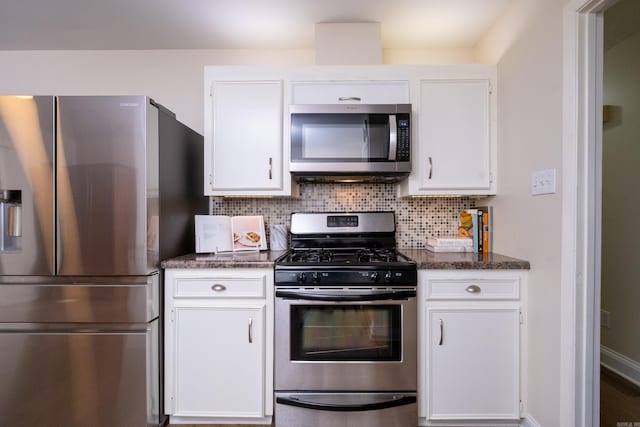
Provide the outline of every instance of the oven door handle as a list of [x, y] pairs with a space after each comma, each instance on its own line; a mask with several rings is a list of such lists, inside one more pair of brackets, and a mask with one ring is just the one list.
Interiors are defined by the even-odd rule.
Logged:
[[352, 295], [354, 294], [323, 294], [304, 292], [287, 291], [277, 290], [276, 293], [276, 297], [288, 299], [315, 301], [351, 302], [364, 301], [404, 300], [411, 298], [416, 297], [416, 291], [412, 290], [385, 292], [366, 294]]
[[373, 403], [353, 404], [344, 404], [320, 402], [314, 402], [307, 400], [302, 400], [301, 398], [293, 396], [289, 397], [276, 397], [276, 403], [286, 405], [315, 410], [319, 410], [339, 412], [345, 412], [368, 411], [397, 407], [417, 403], [416, 395], [394, 395], [390, 400], [371, 402]]

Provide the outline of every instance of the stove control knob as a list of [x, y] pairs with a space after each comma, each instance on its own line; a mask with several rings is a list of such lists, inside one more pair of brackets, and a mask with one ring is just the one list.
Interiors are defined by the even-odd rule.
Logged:
[[371, 281], [376, 282], [380, 279], [379, 274], [378, 272], [372, 272], [369, 277]]
[[392, 272], [391, 271], [387, 271], [384, 276], [384, 277], [385, 282], [392, 282], [393, 278]]
[[296, 278], [297, 282], [304, 283], [306, 279], [306, 274], [303, 272], [299, 273], [298, 273]]
[[316, 283], [320, 282], [320, 274], [317, 272], [313, 272], [312, 275], [312, 279], [314, 283]]

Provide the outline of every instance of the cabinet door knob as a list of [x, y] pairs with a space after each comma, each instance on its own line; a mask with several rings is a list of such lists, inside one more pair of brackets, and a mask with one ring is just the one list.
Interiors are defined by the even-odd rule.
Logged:
[[272, 180], [273, 176], [273, 160], [271, 156], [268, 161], [268, 176], [269, 180]]
[[225, 286], [221, 284], [215, 284], [210, 288], [214, 291], [219, 292], [226, 290], [226, 286]]
[[482, 292], [481, 291], [481, 289], [479, 286], [475, 285], [469, 285], [465, 290], [468, 292], [473, 294]]
[[249, 343], [253, 343], [252, 330], [252, 326], [253, 320], [250, 316], [248, 322], [248, 341]]
[[428, 160], [429, 168], [428, 179], [432, 179], [432, 171], [433, 167], [432, 157], [430, 156], [429, 155]]
[[443, 345], [443, 319], [439, 319], [440, 337], [438, 345], [441, 346]]

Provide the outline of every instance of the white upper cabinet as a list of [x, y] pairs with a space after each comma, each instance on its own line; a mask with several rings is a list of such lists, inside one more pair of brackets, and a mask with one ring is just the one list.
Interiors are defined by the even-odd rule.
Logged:
[[291, 184], [288, 171], [288, 144], [284, 143], [286, 133], [284, 112], [284, 81], [282, 75], [244, 69], [234, 72], [234, 67], [205, 67], [205, 175], [204, 179], [205, 195], [230, 196], [283, 195], [291, 195]]
[[298, 81], [292, 82], [291, 94], [292, 98], [292, 104], [404, 104], [409, 103], [409, 81]]
[[494, 77], [495, 66], [459, 66], [457, 73], [452, 71], [451, 76], [425, 76], [415, 79], [412, 93], [413, 115], [412, 173], [408, 179], [399, 185], [399, 196], [422, 195], [490, 195], [496, 193], [496, 125], [495, 114], [496, 106]]
[[420, 174], [421, 190], [437, 189], [470, 190], [489, 190], [491, 185], [490, 162], [490, 135], [489, 116], [490, 92], [488, 80], [467, 80], [420, 80], [420, 111], [418, 124], [420, 151], [420, 156], [416, 162]]
[[205, 100], [204, 119], [205, 141], [205, 195], [222, 196], [297, 196], [298, 189], [289, 172], [290, 146], [290, 129], [289, 106], [295, 104], [411, 104], [412, 171], [409, 177], [398, 185], [398, 196], [461, 195], [496, 195], [496, 128], [496, 67], [492, 65], [467, 64], [463, 65], [410, 65], [348, 66], [273, 67], [205, 66]]

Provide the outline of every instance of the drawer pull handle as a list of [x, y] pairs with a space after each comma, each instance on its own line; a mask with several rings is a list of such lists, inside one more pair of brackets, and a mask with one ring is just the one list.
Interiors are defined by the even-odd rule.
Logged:
[[249, 343], [253, 343], [252, 330], [252, 326], [253, 320], [250, 316], [249, 318], [248, 325], [248, 341]]
[[214, 291], [219, 292], [224, 291], [227, 289], [226, 286], [225, 286], [221, 284], [215, 284], [210, 288]]
[[481, 291], [481, 289], [479, 286], [475, 285], [471, 285], [464, 289], [468, 292], [473, 294], [482, 292]]
[[338, 100], [341, 101], [361, 101], [361, 98], [359, 97], [339, 97]]
[[440, 335], [440, 337], [438, 345], [441, 346], [443, 345], [443, 327], [444, 329], [443, 323], [443, 319], [439, 319]]

